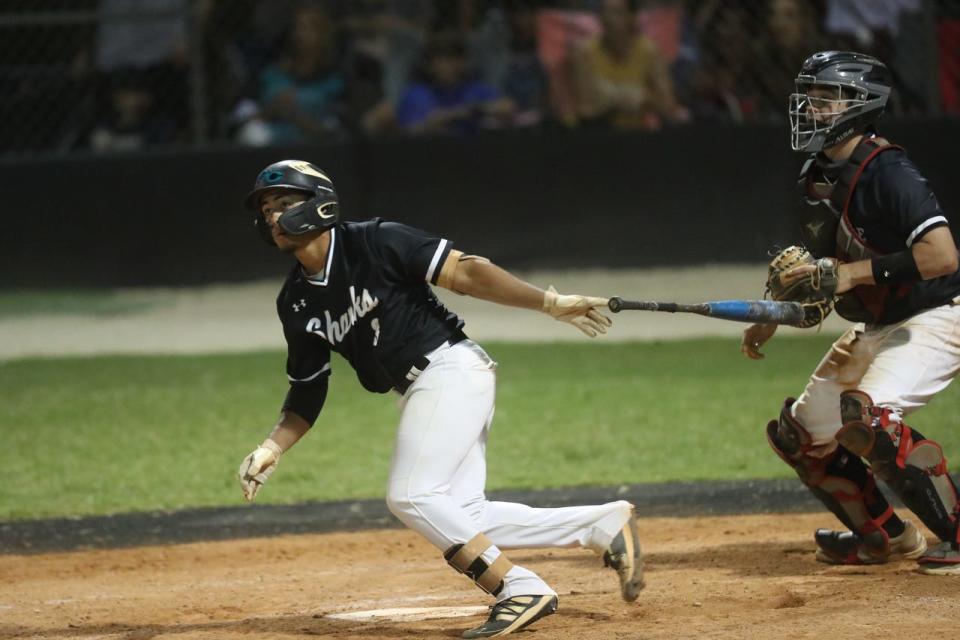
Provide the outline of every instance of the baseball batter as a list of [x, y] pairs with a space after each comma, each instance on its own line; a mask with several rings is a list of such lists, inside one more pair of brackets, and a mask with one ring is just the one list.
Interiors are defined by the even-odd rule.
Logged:
[[[814, 54], [803, 63], [790, 104], [793, 149], [809, 154], [799, 184], [809, 205], [800, 233], [814, 256], [837, 258], [826, 262], [830, 277], [817, 265], [798, 266], [783, 273], [785, 283], [811, 277], [817, 286], [835, 286], [837, 312], [855, 323], [833, 345], [813, 373], [801, 396], [785, 400], [779, 419], [769, 423], [767, 433], [770, 445], [849, 531], [818, 530], [815, 535], [817, 559], [827, 563], [852, 564], [882, 563], [895, 558], [918, 559], [923, 574], [960, 575], [957, 490], [949, 475], [941, 447], [904, 421], [947, 387], [960, 368], [960, 278], [957, 251], [948, 220], [927, 182], [900, 147], [876, 135], [874, 128], [892, 89], [887, 67], [877, 59], [858, 53], [829, 51]], [[943, 542], [929, 552], [924, 538], [912, 523], [898, 517], [877, 487], [875, 476], [881, 478]], [[777, 325], [753, 325], [744, 331], [741, 349], [749, 358], [763, 358], [759, 348], [773, 335]]]
[[297, 257], [276, 301], [288, 349], [286, 372], [290, 384], [278, 421], [267, 439], [243, 461], [238, 474], [245, 498], [252, 501], [281, 458], [314, 424], [326, 400], [333, 351], [345, 357], [365, 389], [376, 393], [397, 392], [401, 397], [401, 412], [387, 490], [387, 505], [393, 514], [439, 549], [448, 563], [497, 599], [486, 623], [463, 634], [467, 638], [507, 635], [556, 610], [558, 594], [535, 573], [511, 562], [504, 551], [515, 548], [580, 546], [595, 550], [618, 573], [622, 598], [634, 601], [643, 587], [641, 555], [632, 505], [623, 501], [594, 506], [540, 509], [518, 504], [487, 501], [484, 492], [486, 475], [485, 448], [494, 411], [496, 362], [464, 333], [464, 323], [437, 300], [430, 285], [497, 303], [541, 311], [570, 324], [592, 337], [605, 332], [611, 321], [597, 310], [608, 302], [603, 298], [561, 294], [529, 285], [481, 257], [458, 251], [449, 240], [394, 222], [377, 219], [356, 223], [340, 221], [338, 199], [329, 176], [310, 162], [289, 160], [272, 164], [259, 173], [246, 202], [265, 241]]

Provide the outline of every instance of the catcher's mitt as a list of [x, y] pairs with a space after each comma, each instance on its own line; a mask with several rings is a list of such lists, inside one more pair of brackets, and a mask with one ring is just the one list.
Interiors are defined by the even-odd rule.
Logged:
[[[798, 246], [790, 246], [777, 253], [769, 264], [766, 292], [773, 300], [801, 302], [805, 311], [804, 319], [798, 326], [806, 328], [821, 324], [832, 310], [837, 286], [837, 260], [830, 258], [815, 259], [805, 248]], [[816, 265], [816, 270], [797, 278], [784, 282], [782, 276], [787, 270], [804, 265]]]

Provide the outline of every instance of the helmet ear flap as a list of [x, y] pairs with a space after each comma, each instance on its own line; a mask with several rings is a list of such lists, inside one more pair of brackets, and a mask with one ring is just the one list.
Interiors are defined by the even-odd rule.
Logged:
[[277, 223], [285, 233], [292, 235], [299, 235], [313, 231], [328, 229], [336, 225], [339, 220], [339, 205], [335, 192], [325, 193], [321, 191], [318, 195], [287, 210], [278, 218]]

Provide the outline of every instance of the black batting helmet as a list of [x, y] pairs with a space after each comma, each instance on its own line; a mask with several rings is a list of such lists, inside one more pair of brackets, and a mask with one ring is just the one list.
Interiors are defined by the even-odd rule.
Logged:
[[[790, 96], [789, 111], [792, 132], [791, 145], [794, 150], [813, 153], [842, 142], [855, 134], [864, 132], [878, 119], [883, 112], [891, 91], [891, 76], [885, 64], [872, 56], [855, 52], [835, 51], [817, 52], [805, 60], [795, 82], [797, 92]], [[808, 92], [814, 87], [835, 90], [835, 97], [809, 97]], [[827, 111], [828, 103], [834, 103], [843, 109], [839, 111]], [[833, 118], [824, 121], [824, 113]]]
[[274, 244], [270, 230], [259, 211], [261, 197], [267, 191], [273, 189], [288, 189], [303, 192], [310, 196], [307, 200], [285, 211], [277, 221], [284, 233], [291, 235], [299, 235], [313, 231], [332, 228], [339, 221], [339, 201], [331, 180], [326, 173], [313, 164], [302, 160], [285, 160], [269, 165], [258, 174], [253, 189], [245, 196], [244, 204], [246, 208], [255, 212], [254, 222], [262, 237], [270, 244]]

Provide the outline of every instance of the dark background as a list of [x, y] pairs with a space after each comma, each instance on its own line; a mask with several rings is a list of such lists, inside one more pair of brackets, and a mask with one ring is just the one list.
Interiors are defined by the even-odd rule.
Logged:
[[[471, 138], [381, 140], [284, 149], [241, 149], [71, 157], [65, 160], [0, 160], [0, 197], [8, 222], [0, 233], [0, 287], [151, 286], [237, 281], [282, 275], [290, 262], [260, 241], [240, 203], [261, 167], [279, 159], [297, 157], [315, 162], [331, 174], [339, 191], [346, 219], [357, 220], [380, 216], [423, 228], [453, 240], [462, 251], [484, 255], [509, 268], [641, 267], [725, 262], [763, 262], [772, 246], [797, 242], [795, 216], [800, 205], [795, 183], [803, 156], [791, 152], [785, 127], [692, 125], [649, 133], [502, 134]], [[928, 178], [948, 215], [960, 205], [960, 175], [954, 149], [960, 149], [960, 122], [927, 120], [920, 123], [896, 122], [881, 132], [904, 147]]]

